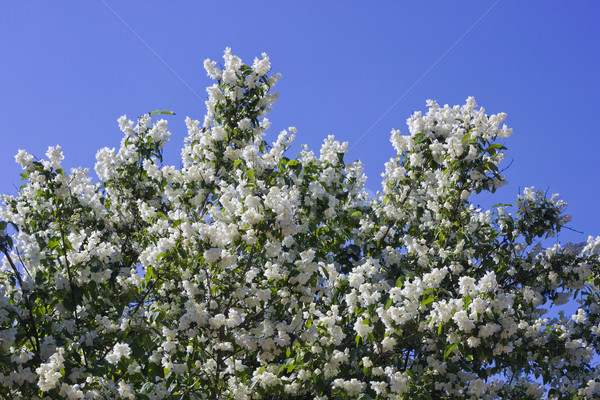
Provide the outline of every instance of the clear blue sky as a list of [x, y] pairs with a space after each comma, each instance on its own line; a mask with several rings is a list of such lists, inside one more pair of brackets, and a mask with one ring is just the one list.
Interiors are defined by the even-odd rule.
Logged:
[[[165, 162], [177, 165], [185, 132], [184, 116], [202, 120], [204, 113], [205, 87], [211, 83], [202, 68], [204, 58], [220, 59], [227, 45], [248, 63], [265, 51], [270, 55], [274, 71], [284, 74], [277, 88], [281, 96], [270, 116], [273, 134], [291, 125], [298, 128], [297, 144], [306, 143], [316, 151], [328, 133], [352, 145], [397, 101], [396, 105], [352, 151], [348, 159], [360, 158], [365, 163], [369, 190], [378, 191], [384, 162], [394, 155], [388, 136], [392, 127], [407, 132], [405, 120], [415, 110], [424, 110], [426, 99], [437, 99], [440, 104], [461, 104], [471, 95], [491, 113], [506, 112], [515, 134], [505, 141], [512, 164], [506, 172], [510, 184], [498, 192], [497, 202], [513, 202], [520, 188], [533, 185], [561, 194], [573, 216], [572, 227], [586, 234], [565, 233], [561, 239], [578, 241], [600, 233], [599, 189], [600, 155], [599, 113], [600, 107], [600, 4], [596, 1], [501, 0], [441, 1], [276, 1], [178, 2], [96, 0], [78, 1], [0, 1], [0, 149], [0, 192], [16, 193], [20, 171], [12, 156], [22, 148], [42, 158], [48, 146], [60, 144], [65, 152], [65, 167], [93, 166], [96, 151], [102, 146], [117, 147], [121, 137], [116, 120], [123, 113], [131, 118], [154, 109], [168, 109], [178, 113], [168, 121], [173, 134]], [[199, 95], [199, 99], [138, 39], [142, 39]], [[140, 37], [132, 33], [109, 7]], [[434, 65], [432, 71], [418, 81]]]

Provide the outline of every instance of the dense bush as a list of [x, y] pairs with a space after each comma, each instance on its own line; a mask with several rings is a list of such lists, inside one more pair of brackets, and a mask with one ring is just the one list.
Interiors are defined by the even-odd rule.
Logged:
[[[542, 240], [557, 233], [568, 220], [561, 200], [527, 188], [514, 205], [499, 205], [488, 211], [479, 210], [469, 200], [474, 193], [493, 191], [506, 182], [498, 169], [506, 148], [497, 141], [510, 135], [502, 114], [487, 116], [471, 97], [464, 106], [447, 107], [429, 101], [427, 114], [416, 113], [408, 119], [409, 137], [393, 130], [391, 140], [398, 156], [386, 163], [382, 192], [372, 199], [365, 193], [361, 162], [344, 163], [347, 144], [326, 138], [318, 156], [306, 148], [294, 159], [284, 156], [297, 131], [289, 127], [270, 145], [263, 139], [269, 124], [265, 116], [277, 96], [268, 92], [280, 77], [267, 75], [271, 66], [265, 54], [250, 67], [226, 50], [223, 70], [207, 59], [204, 66], [216, 83], [208, 89], [207, 114], [203, 122], [187, 119], [188, 135], [182, 153], [182, 167], [162, 166], [162, 149], [170, 134], [158, 111], [131, 121], [121, 116], [118, 124], [125, 135], [118, 150], [103, 148], [97, 153], [96, 182], [87, 169], [62, 170], [60, 147], [51, 147], [42, 161], [21, 150], [15, 159], [22, 165], [24, 183], [15, 197], [3, 195], [0, 249], [4, 255], [0, 278], [0, 396], [5, 399], [238, 399], [329, 398], [396, 399], [593, 398], [599, 391], [598, 365], [600, 309], [598, 292], [600, 237], [578, 245], [542, 247]], [[572, 301], [575, 314], [547, 317], [548, 307]]]

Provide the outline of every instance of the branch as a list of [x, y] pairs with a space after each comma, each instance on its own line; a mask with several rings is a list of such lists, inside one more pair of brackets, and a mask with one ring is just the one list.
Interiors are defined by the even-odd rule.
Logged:
[[[383, 243], [391, 228], [395, 225], [396, 221], [392, 219], [388, 224], [386, 232], [384, 234], [380, 240], [379, 239], [378, 245], [374, 253], [372, 254], [374, 255], [380, 251], [382, 247]], [[405, 195], [403, 199], [400, 203], [400, 206], [403, 206], [407, 200], [410, 194], [414, 188], [414, 185], [411, 185]]]
[[[246, 264], [244, 268], [241, 273], [242, 280], [248, 270], [251, 262], [253, 258], [255, 247], [253, 244]], [[226, 316], [228, 316], [228, 311], [231, 306], [234, 296], [230, 296], [229, 302], [228, 303], [226, 311], [225, 309]]]
[[26, 267], [24, 262], [23, 261], [21, 257], [21, 255], [18, 249], [16, 248], [15, 248], [17, 255], [18, 258], [23, 268], [23, 269], [32, 280], [33, 278], [31, 274]]
[[504, 237], [502, 241], [498, 243], [494, 244], [492, 244], [492, 248], [491, 249], [481, 260], [475, 269], [476, 270], [477, 270], [482, 267], [484, 262], [495, 252], [504, 244], [506, 243], [508, 237]]
[[28, 298], [24, 290], [23, 282], [20, 274], [8, 252], [6, 249], [2, 249], [2, 251], [6, 257], [14, 272], [17, 280], [21, 288], [23, 298], [26, 306], [29, 312], [29, 318], [31, 326], [35, 340], [35, 346], [39, 352], [40, 347], [40, 343], [35, 321], [33, 314], [33, 310]]
[[[216, 368], [215, 373], [215, 381], [214, 386], [213, 399], [216, 400], [219, 398], [219, 391], [220, 393], [219, 386], [220, 372], [222, 361], [223, 363], [222, 355], [222, 351], [220, 348], [217, 352]], [[224, 338], [224, 328], [222, 325], [219, 330], [219, 341], [222, 342]]]
[[[75, 319], [75, 323], [78, 328], [80, 328], [80, 322], [78, 317], [77, 308], [77, 300], [75, 296], [73, 280], [67, 254], [67, 249], [64, 229], [63, 224], [62, 215], [58, 216], [60, 211], [61, 215], [63, 210], [59, 205], [55, 196], [54, 198], [55, 204], [57, 212], [56, 214], [57, 220], [59, 227], [61, 236], [62, 250], [65, 262], [69, 283], [71, 299], [73, 303], [74, 310], [73, 312]], [[84, 357], [84, 362], [87, 367], [87, 359], [83, 351]]]
[[584, 232], [582, 231], [577, 230], [566, 226], [562, 226], [561, 229], [566, 229], [580, 234], [584, 234]]
[[137, 312], [141, 306], [145, 301], [147, 297], [154, 287], [158, 281], [162, 278], [158, 275], [158, 273], [156, 278], [148, 288], [142, 297], [142, 298], [138, 303], [133, 311], [132, 311], [131, 316], [133, 319], [133, 317]]

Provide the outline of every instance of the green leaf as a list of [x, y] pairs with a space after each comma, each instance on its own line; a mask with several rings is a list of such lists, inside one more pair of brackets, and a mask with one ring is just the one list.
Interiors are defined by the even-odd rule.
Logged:
[[472, 300], [470, 296], [469, 295], [465, 295], [464, 298], [464, 303], [463, 308], [466, 309], [467, 309]]
[[393, 302], [391, 298], [390, 298], [386, 304], [385, 308], [386, 310], [390, 308], [389, 307], [392, 305], [392, 301]]
[[36, 286], [39, 286], [46, 282], [46, 278], [44, 276], [41, 272], [38, 272], [35, 277], [34, 281], [35, 281]]
[[504, 146], [496, 143], [497, 144], [493, 144], [488, 147], [488, 151], [490, 149], [504, 150], [508, 149]]
[[254, 180], [255, 174], [254, 175], [254, 170], [250, 169], [246, 171], [246, 175], [249, 181], [250, 180]]
[[[154, 268], [151, 266], [147, 266], [145, 276], [145, 280], [148, 281], [151, 279], [155, 278], [156, 275], [155, 274]], [[160, 253], [163, 254], [165, 253]]]
[[428, 304], [433, 302], [435, 299], [433, 295], [430, 295], [430, 296], [423, 300], [422, 299], [421, 306], [424, 306]]
[[362, 212], [360, 211], [354, 211], [351, 215], [352, 218], [358, 218], [362, 216]]
[[65, 309], [71, 312], [74, 312], [76, 307], [75, 306], [75, 305], [70, 297], [66, 297], [63, 301], [62, 303]]
[[48, 242], [47, 248], [53, 249], [57, 247], [60, 243], [60, 239], [58, 238], [51, 238]]
[[456, 347], [458, 345], [458, 341], [457, 343], [452, 344], [447, 347], [444, 353], [443, 360], [445, 361], [447, 358], [452, 352]]
[[161, 111], [160, 110], [160, 114], [173, 115], [175, 115], [175, 113], [171, 111], [165, 110]]
[[299, 161], [295, 160], [291, 160], [287, 162], [287, 167], [291, 169], [297, 174], [302, 170], [302, 165]]
[[304, 363], [308, 363], [312, 358], [312, 353], [308, 352], [304, 354], [303, 361]]
[[318, 228], [317, 228], [315, 232], [316, 237], [319, 237], [324, 235], [328, 232], [329, 228], [326, 226], [322, 226]]

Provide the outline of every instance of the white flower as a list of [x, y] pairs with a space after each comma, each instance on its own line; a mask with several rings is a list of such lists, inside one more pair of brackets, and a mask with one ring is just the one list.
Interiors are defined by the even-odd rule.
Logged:
[[120, 117], [119, 116], [118, 121], [119, 127], [122, 132], [128, 134], [133, 130], [133, 125], [134, 127], [133, 121], [129, 120], [126, 115], [124, 115]]
[[215, 262], [220, 258], [221, 254], [221, 249], [217, 248], [214, 248], [204, 251], [204, 259], [207, 264], [211, 264]]
[[187, 365], [182, 363], [175, 363], [177, 364], [173, 364], [173, 372], [178, 375], [183, 375], [187, 370]]
[[127, 399], [134, 400], [135, 398], [135, 394], [133, 389], [131, 385], [128, 384], [123, 381], [120, 381], [118, 386], [118, 390], [119, 396], [121, 399]]
[[587, 322], [587, 316], [584, 310], [580, 308], [580, 309], [577, 310], [577, 313], [572, 316], [572, 320], [578, 323], [583, 324]]
[[269, 58], [266, 53], [262, 53], [262, 59], [255, 58], [253, 63], [252, 68], [258, 76], [264, 76], [269, 72], [270, 68], [271, 67]]
[[64, 367], [64, 348], [59, 347], [50, 358], [48, 363], [42, 363], [36, 370], [36, 372], [39, 376], [38, 385], [41, 391], [48, 391], [57, 386], [59, 380], [62, 376], [61, 371]]
[[366, 386], [365, 383], [359, 381], [355, 378], [350, 379], [352, 380], [336, 379], [334, 380], [332, 385], [334, 388], [338, 388], [344, 390], [348, 396], [354, 396], [360, 393], [364, 392]]
[[69, 400], [80, 400], [85, 398], [84, 394], [79, 385], [70, 385], [62, 382], [60, 390], [60, 395], [65, 397]]
[[382, 347], [384, 351], [387, 351], [392, 350], [397, 343], [397, 340], [389, 335], [382, 340]]
[[497, 283], [496, 276], [494, 271], [488, 271], [481, 279], [478, 286], [477, 287], [477, 291], [482, 293], [491, 292], [495, 290], [498, 284]]
[[385, 390], [388, 385], [386, 382], [378, 381], [372, 381], [371, 384], [372, 389], [379, 395], [380, 394], [384, 394]]
[[367, 324], [362, 317], [359, 317], [356, 321], [354, 325], [354, 329], [360, 337], [364, 337], [369, 334], [373, 332], [373, 327]]
[[216, 80], [221, 79], [221, 72], [216, 66], [216, 62], [209, 59], [205, 59], [204, 62], [204, 67], [209, 77]]
[[459, 293], [463, 295], [464, 296], [468, 296], [466, 295], [473, 297], [477, 292], [477, 287], [475, 279], [471, 277], [466, 276], [462, 276], [459, 280]]
[[594, 380], [590, 380], [587, 382], [587, 386], [583, 389], [579, 389], [579, 394], [584, 395], [588, 398], [591, 399], [595, 397], [593, 396], [600, 392], [600, 384]]
[[244, 118], [238, 122], [238, 128], [241, 130], [248, 130], [251, 126], [251, 122], [249, 118]]
[[125, 343], [117, 343], [109, 353], [105, 357], [108, 362], [112, 364], [117, 364], [123, 357], [128, 358], [131, 352], [129, 345]]
[[129, 375], [133, 375], [141, 372], [141, 366], [135, 361], [132, 363], [128, 365], [127, 371]]
[[30, 154], [24, 150], [19, 150], [17, 154], [15, 156], [15, 161], [19, 164], [20, 164], [23, 169], [26, 169], [33, 161], [33, 155]]
[[475, 328], [475, 326], [474, 322], [470, 319], [469, 319], [467, 314], [465, 310], [462, 310], [458, 312], [453, 316], [453, 319], [457, 324], [459, 327], [459, 329], [463, 331], [468, 333], [469, 332]]

